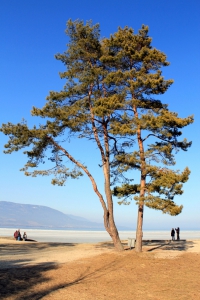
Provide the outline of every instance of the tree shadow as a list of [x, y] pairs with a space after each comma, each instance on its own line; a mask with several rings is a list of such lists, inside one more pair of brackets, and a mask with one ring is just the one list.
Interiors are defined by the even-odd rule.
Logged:
[[0, 267], [6, 268], [10, 268], [19, 267], [25, 265], [25, 263], [30, 265], [31, 264], [36, 264], [35, 260], [37, 261], [40, 256], [47, 256], [49, 252], [55, 253], [55, 259], [56, 257], [56, 247], [59, 247], [60, 250], [67, 253], [71, 248], [76, 246], [76, 244], [70, 243], [63, 244], [59, 243], [35, 243], [17, 242], [19, 243], [9, 244], [0, 244]]
[[[100, 242], [94, 246], [96, 247], [94, 248], [100, 249], [104, 248], [109, 249], [113, 249], [114, 251], [115, 247], [112, 241], [108, 241], [106, 242]], [[122, 245], [125, 247], [127, 246], [127, 242], [123, 240], [122, 242], [121, 240]]]
[[62, 247], [64, 250], [70, 247], [74, 247], [78, 244], [72, 243], [43, 243], [27, 242], [29, 243], [23, 242], [19, 242], [15, 244], [7, 244], [9, 243], [0, 244], [0, 252], [1, 256], [5, 256], [9, 254], [10, 255], [16, 255], [27, 254], [31, 253], [35, 251], [48, 249], [49, 250], [53, 249], [57, 247]]
[[189, 249], [194, 247], [194, 243], [193, 241], [181, 240], [177, 240], [173, 241], [169, 240], [146, 240], [148, 241], [143, 241], [143, 246], [146, 246], [151, 248], [146, 250], [149, 252], [151, 252], [158, 249], [167, 250], [181, 251], [185, 251]]
[[[45, 278], [44, 273], [50, 270], [58, 268], [58, 266], [54, 263], [48, 262], [50, 263], [43, 263], [32, 266], [27, 266], [25, 261], [19, 269], [18, 265], [18, 261], [12, 261], [12, 265], [11, 268], [0, 269], [0, 298], [5, 299], [10, 296], [12, 296], [16, 299], [23, 299], [22, 295], [27, 293], [29, 289], [30, 290], [37, 284], [49, 281], [49, 278]], [[30, 300], [34, 298], [29, 297]]]
[[[50, 263], [43, 263], [32, 266], [23, 266], [19, 268], [10, 268], [0, 270], [0, 282], [1, 280], [0, 297], [1, 299], [5, 299], [12, 295], [14, 300], [38, 300], [60, 289], [68, 288], [71, 286], [85, 283], [87, 281], [97, 280], [106, 273], [113, 271], [117, 271], [119, 267], [117, 265], [116, 260], [114, 260], [108, 264], [108, 263], [94, 270], [90, 270], [90, 267], [86, 267], [78, 277], [74, 280], [54, 285], [47, 282], [52, 280], [44, 274], [49, 271], [58, 269], [60, 266], [57, 264], [49, 262]], [[34, 289], [35, 285], [48, 283], [47, 287], [43, 287], [40, 289]], [[15, 262], [12, 263], [15, 264]]]

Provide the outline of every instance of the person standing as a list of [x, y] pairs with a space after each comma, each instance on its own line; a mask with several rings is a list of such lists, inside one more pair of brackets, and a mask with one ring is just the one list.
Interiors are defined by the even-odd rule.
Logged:
[[22, 240], [21, 236], [20, 229], [18, 231], [18, 235], [17, 240], [20, 241]]
[[172, 228], [171, 233], [172, 240], [175, 240], [175, 232], [174, 228]]
[[23, 235], [23, 240], [26, 241], [27, 239], [27, 235], [25, 231]]
[[180, 240], [180, 228], [178, 226], [176, 229], [175, 227], [177, 238], [177, 240]]
[[18, 235], [18, 231], [16, 230], [14, 234], [14, 237], [17, 241]]

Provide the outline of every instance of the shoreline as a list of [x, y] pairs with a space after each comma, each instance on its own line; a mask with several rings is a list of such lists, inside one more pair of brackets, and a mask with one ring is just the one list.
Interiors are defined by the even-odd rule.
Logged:
[[[107, 241], [111, 241], [111, 237], [109, 235], [106, 231], [88, 231], [66, 230], [39, 230], [35, 229], [31, 230], [27, 230], [26, 228], [20, 228], [21, 233], [26, 232], [29, 239], [35, 240], [39, 242], [55, 242], [64, 243], [68, 242], [73, 243], [95, 243]], [[171, 231], [159, 231], [161, 230], [154, 231], [148, 230], [150, 231], [143, 231], [143, 240], [171, 240]], [[181, 230], [180, 238], [183, 239], [200, 240], [200, 231], [196, 230], [197, 231], [185, 231]], [[119, 236], [121, 240], [126, 240], [129, 238], [133, 238], [137, 235], [135, 231], [119, 231]], [[5, 229], [0, 228], [0, 236], [4, 237], [8, 237], [8, 236], [12, 237], [16, 229]]]

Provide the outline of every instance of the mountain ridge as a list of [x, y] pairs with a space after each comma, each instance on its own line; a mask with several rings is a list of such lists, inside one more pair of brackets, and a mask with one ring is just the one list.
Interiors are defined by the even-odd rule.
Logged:
[[104, 229], [103, 224], [92, 222], [82, 217], [75, 216], [70, 214], [65, 214], [55, 209], [45, 206], [41, 205], [23, 204], [6, 201], [0, 201], [0, 227], [4, 227], [12, 228], [10, 227], [19, 228], [26, 228], [49, 229], [55, 229], [53, 228], [60, 229]]

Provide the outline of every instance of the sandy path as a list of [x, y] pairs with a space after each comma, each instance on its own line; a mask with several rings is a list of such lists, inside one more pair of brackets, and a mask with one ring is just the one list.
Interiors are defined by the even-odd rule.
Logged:
[[[114, 253], [115, 251], [112, 244], [108, 242], [94, 244], [54, 243], [20, 242], [7, 238], [0, 238], [0, 268], [13, 268], [43, 263], [52, 264], [65, 263], [79, 260], [84, 262], [87, 258], [106, 253]], [[177, 256], [187, 252], [200, 253], [200, 240], [189, 240], [185, 241], [178, 241], [174, 242], [168, 241], [164, 241], [144, 242], [143, 251], [148, 255], [157, 258], [174, 258]], [[126, 245], [125, 240], [123, 245]]]

